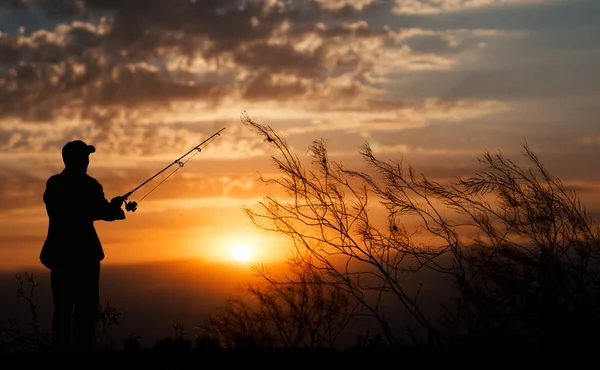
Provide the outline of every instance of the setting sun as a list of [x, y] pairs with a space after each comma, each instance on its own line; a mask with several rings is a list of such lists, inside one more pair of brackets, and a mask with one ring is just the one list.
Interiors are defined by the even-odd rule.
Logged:
[[243, 244], [237, 244], [233, 249], [232, 254], [234, 259], [241, 262], [245, 262], [249, 260], [251, 254], [251, 250], [250, 249], [247, 245]]

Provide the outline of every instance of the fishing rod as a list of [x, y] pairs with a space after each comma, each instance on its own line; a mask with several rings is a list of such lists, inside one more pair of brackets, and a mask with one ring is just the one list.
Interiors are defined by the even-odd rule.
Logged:
[[[206, 144], [206, 145], [215, 138], [220, 135], [225, 128], [222, 128], [210, 136], [205, 140], [196, 146], [167, 166], [145, 181], [122, 197], [125, 202], [135, 191], [136, 191], [161, 174], [172, 166], [176, 164], [180, 166], [172, 172], [149, 192], [139, 201], [140, 202], [155, 189], [159, 186], [169, 177], [175, 172], [184, 166], [185, 163], [190, 160], [194, 156], [202, 151], [202, 146]], [[136, 212], [138, 202], [130, 201], [126, 203], [125, 207], [127, 211]], [[194, 151], [196, 151], [193, 156], [184, 162], [181, 160]]]

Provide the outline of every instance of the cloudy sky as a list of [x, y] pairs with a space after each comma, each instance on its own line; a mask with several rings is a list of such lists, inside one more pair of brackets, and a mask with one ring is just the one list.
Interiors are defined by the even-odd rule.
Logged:
[[[518, 161], [523, 143], [527, 141], [553, 174], [575, 188], [592, 213], [600, 210], [600, 42], [600, 2], [591, 0], [130, 0], [0, 0], [0, 271], [39, 265], [38, 255], [46, 234], [47, 222], [42, 196], [47, 178], [63, 169], [60, 149], [68, 140], [81, 139], [96, 146], [88, 173], [100, 180], [108, 198], [126, 193], [221, 128], [226, 128], [222, 135], [149, 196], [123, 222], [97, 224], [106, 252], [106, 263], [125, 263], [176, 258], [227, 259], [229, 249], [239, 242], [254, 245], [255, 260], [282, 257], [275, 236], [257, 233], [239, 208], [252, 205], [269, 191], [258, 181], [258, 175], [276, 173], [269, 160], [270, 152], [264, 141], [240, 122], [240, 114], [246, 111], [255, 122], [274, 127], [300, 155], [314, 139], [325, 138], [333, 155], [348, 165], [360, 160], [356, 151], [365, 141], [372, 144], [378, 157], [409, 161], [418, 171], [437, 178], [471, 173], [479, 167], [476, 159], [484, 151], [500, 151]], [[138, 190], [131, 200], [140, 199], [152, 186]]]

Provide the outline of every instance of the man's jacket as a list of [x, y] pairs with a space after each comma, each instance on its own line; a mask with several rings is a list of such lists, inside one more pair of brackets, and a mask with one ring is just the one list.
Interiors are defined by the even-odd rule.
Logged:
[[112, 204], [105, 198], [102, 186], [97, 180], [86, 174], [71, 173], [66, 169], [59, 174], [54, 175], [48, 179], [43, 199], [45, 204], [49, 220], [48, 234], [40, 254], [41, 263], [48, 268], [72, 267], [91, 262], [98, 262], [104, 259], [104, 252], [93, 222], [98, 220], [111, 221], [126, 218], [120, 204]]

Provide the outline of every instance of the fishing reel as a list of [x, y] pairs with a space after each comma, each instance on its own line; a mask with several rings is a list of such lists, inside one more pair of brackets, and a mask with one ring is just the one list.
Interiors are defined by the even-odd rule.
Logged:
[[125, 209], [129, 212], [135, 212], [137, 208], [137, 202], [133, 201], [129, 201], [131, 202], [126, 202], [125, 207]]

